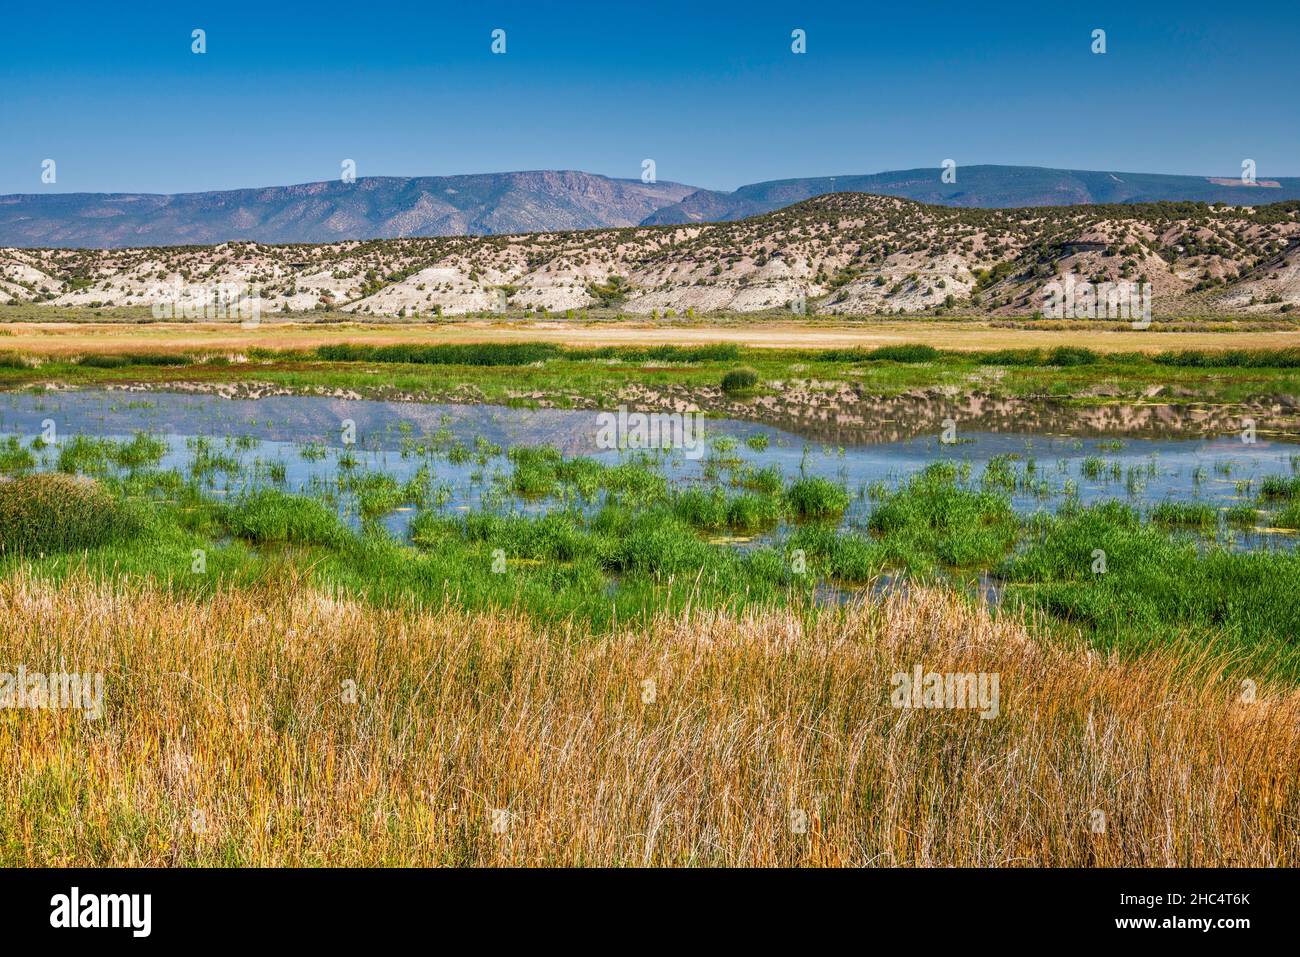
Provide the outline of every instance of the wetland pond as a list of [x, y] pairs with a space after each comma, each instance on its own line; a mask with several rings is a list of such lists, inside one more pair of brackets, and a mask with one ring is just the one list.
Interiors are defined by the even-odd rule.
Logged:
[[[450, 515], [475, 511], [536, 514], [562, 506], [589, 512], [601, 505], [603, 494], [563, 486], [531, 489], [516, 476], [521, 462], [510, 450], [548, 445], [567, 459], [585, 457], [608, 466], [630, 461], [662, 474], [669, 489], [753, 487], [748, 480], [760, 472], [785, 482], [804, 476], [820, 476], [846, 488], [851, 501], [839, 524], [844, 531], [863, 531], [875, 500], [933, 462], [953, 463], [961, 480], [1004, 493], [1021, 515], [1053, 510], [1069, 500], [1086, 505], [1115, 498], [1146, 512], [1164, 503], [1206, 504], [1222, 514], [1254, 502], [1266, 477], [1300, 473], [1300, 434], [1262, 430], [1245, 441], [1242, 432], [1186, 434], [1175, 426], [1127, 435], [1113, 428], [1101, 432], [1082, 419], [1072, 432], [1067, 413], [1052, 417], [1052, 430], [1019, 428], [1004, 415], [992, 431], [979, 421], [963, 420], [955, 406], [948, 435], [925, 422], [888, 419], [889, 428], [842, 445], [753, 422], [704, 418], [702, 455], [598, 447], [597, 411], [392, 402], [294, 395], [235, 400], [211, 394], [85, 390], [7, 393], [0, 397], [0, 462], [26, 459], [30, 467], [111, 474], [142, 466], [178, 472], [218, 498], [231, 498], [267, 486], [328, 501], [354, 527], [366, 516], [401, 538], [420, 508]], [[1204, 535], [1240, 549], [1293, 548], [1296, 532], [1269, 528], [1266, 513], [1256, 522], [1219, 523]], [[753, 534], [721, 533], [708, 536], [741, 547], [780, 539], [790, 527], [782, 521]], [[143, 432], [153, 450], [144, 463], [125, 461], [104, 449], [127, 446]], [[425, 490], [418, 502], [404, 501], [401, 490], [416, 482]], [[389, 494], [365, 498], [378, 485]]]

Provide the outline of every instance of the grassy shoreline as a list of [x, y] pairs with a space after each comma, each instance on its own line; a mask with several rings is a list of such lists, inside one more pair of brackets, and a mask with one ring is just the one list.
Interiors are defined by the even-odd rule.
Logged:
[[[802, 397], [806, 406], [851, 389], [854, 401], [918, 391], [950, 396], [966, 393], [1097, 406], [1116, 403], [1252, 403], [1300, 413], [1300, 350], [1173, 350], [1156, 353], [1100, 353], [1084, 347], [953, 352], [918, 344], [862, 349], [780, 350], [733, 345], [568, 347], [547, 343], [504, 343], [362, 346], [341, 344], [306, 350], [253, 350], [233, 355], [223, 352], [89, 352], [67, 357], [33, 356], [9, 349], [0, 340], [0, 391], [44, 386], [220, 389], [224, 387], [304, 393], [342, 391], [361, 397], [465, 401], [574, 407], [614, 406], [634, 398], [647, 405], [690, 402], [707, 411], [750, 408], [762, 415], [764, 397]], [[725, 375], [739, 367], [754, 369], [759, 386], [744, 396], [729, 396], [720, 388]]]
[[[89, 572], [101, 579], [124, 574], [200, 594], [251, 584], [289, 567], [319, 588], [379, 604], [434, 608], [449, 600], [469, 610], [518, 612], [601, 636], [617, 625], [700, 607], [737, 613], [775, 609], [816, 614], [825, 588], [851, 599], [869, 596], [880, 580], [900, 576], [974, 596], [983, 577], [997, 583], [1005, 612], [1042, 614], [1063, 639], [1135, 656], [1154, 648], [1211, 647], [1244, 674], [1300, 680], [1300, 598], [1285, 584], [1300, 577], [1300, 555], [1287, 547], [1250, 553], [1234, 547], [1239, 533], [1256, 525], [1300, 529], [1300, 477], [1271, 474], [1254, 490], [1255, 500], [1222, 511], [1203, 503], [1162, 502], [1140, 509], [1115, 498], [1084, 507], [1072, 495], [1067, 477], [1060, 503], [1023, 514], [1012, 511], [1010, 495], [1019, 488], [1050, 496], [1046, 467], [1017, 455], [996, 456], [978, 475], [968, 465], [939, 460], [897, 481], [853, 490], [833, 479], [748, 464], [727, 437], [714, 440], [700, 480], [670, 483], [662, 457], [633, 452], [615, 463], [562, 455], [551, 446], [467, 447], [451, 437], [407, 437], [400, 453], [409, 479], [353, 464], [345, 451], [325, 481], [290, 489], [282, 460], [239, 462], [231, 445], [191, 439], [186, 464], [160, 469], [166, 443], [142, 432], [129, 441], [72, 436], [51, 453], [10, 440], [0, 452], [0, 512], [0, 575], [26, 569], [57, 580]], [[452, 510], [444, 463], [468, 463], [478, 502]], [[399, 508], [412, 514], [400, 536], [382, 523]], [[862, 518], [840, 523], [855, 495], [863, 502]], [[299, 455], [327, 454], [304, 445]]]

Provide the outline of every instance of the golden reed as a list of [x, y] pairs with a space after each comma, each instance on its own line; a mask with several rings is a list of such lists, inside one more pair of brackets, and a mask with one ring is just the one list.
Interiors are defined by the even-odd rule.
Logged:
[[[1037, 641], [1028, 628], [937, 590], [896, 591], [812, 623], [793, 613], [720, 614], [695, 612], [597, 639], [516, 614], [375, 608], [285, 581], [195, 599], [142, 583], [38, 580], [20, 571], [0, 582], [0, 670], [104, 672], [104, 713], [96, 720], [71, 709], [0, 709], [0, 859], [8, 865], [1295, 865], [1300, 859], [1300, 694], [1261, 684], [1253, 701], [1206, 655], [1167, 653], [1124, 662]], [[988, 720], [971, 710], [891, 707], [891, 676], [919, 666], [927, 672], [997, 674], [998, 716]]]

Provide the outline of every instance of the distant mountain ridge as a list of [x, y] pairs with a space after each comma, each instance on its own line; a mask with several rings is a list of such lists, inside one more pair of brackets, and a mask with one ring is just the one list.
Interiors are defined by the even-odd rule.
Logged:
[[826, 193], [849, 192], [895, 196], [935, 205], [980, 208], [1009, 208], [1095, 204], [1127, 204], [1169, 201], [1255, 205], [1300, 199], [1300, 178], [1258, 178], [1255, 185], [1247, 185], [1238, 178], [1069, 170], [1035, 167], [976, 165], [956, 168], [954, 183], [943, 183], [939, 167], [846, 176], [776, 180], [743, 186], [731, 193], [701, 190], [652, 214], [643, 222], [648, 225], [737, 220], [768, 212]]
[[0, 196], [0, 246], [28, 247], [112, 248], [209, 244], [243, 240], [271, 243], [313, 243], [388, 238], [497, 234], [636, 226], [655, 210], [693, 194], [696, 188], [669, 182], [648, 183], [574, 171], [533, 171], [436, 177], [360, 177], [350, 184], [340, 180], [278, 187], [178, 194], [20, 194]]
[[317, 243], [390, 238], [512, 234], [739, 220], [829, 193], [871, 193], [954, 207], [1003, 208], [1171, 201], [1254, 205], [1300, 199], [1300, 177], [1259, 178], [1256, 185], [1243, 184], [1239, 178], [1066, 170], [1036, 167], [976, 165], [957, 168], [955, 182], [943, 183], [939, 167], [854, 175], [777, 180], [747, 185], [729, 193], [669, 182], [646, 183], [577, 171], [533, 171], [436, 177], [362, 177], [351, 183], [334, 181], [285, 186], [168, 195], [73, 193], [0, 195], [0, 247], [115, 248], [212, 244], [240, 240], [267, 243]]

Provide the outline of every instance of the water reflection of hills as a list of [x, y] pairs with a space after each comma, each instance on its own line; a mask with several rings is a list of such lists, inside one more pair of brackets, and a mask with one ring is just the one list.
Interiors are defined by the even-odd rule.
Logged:
[[1256, 432], [1276, 441], [1300, 442], [1300, 414], [1293, 403], [1274, 404], [1270, 407], [1173, 404], [1114, 404], [1081, 406], [1052, 400], [1008, 398], [976, 393], [950, 398], [928, 393], [908, 393], [892, 397], [831, 395], [823, 403], [810, 403], [805, 396], [791, 402], [775, 396], [752, 405], [728, 404], [725, 415], [761, 422], [807, 438], [847, 445], [902, 441], [925, 435], [938, 435], [945, 429], [945, 420], [954, 420], [958, 432], [1008, 432], [1067, 435], [1085, 437], [1195, 438], [1242, 433], [1252, 421]]
[[[478, 437], [503, 446], [552, 443], [569, 455], [596, 453], [597, 413], [592, 409], [537, 409], [288, 395], [248, 399], [162, 392], [126, 397], [119, 393], [84, 390], [53, 394], [9, 393], [0, 401], [0, 433], [38, 435], [46, 418], [55, 420], [59, 433], [129, 434], [140, 429], [167, 434], [225, 436], [249, 434], [263, 440], [339, 445], [341, 424], [353, 421], [359, 443], [373, 449], [399, 449], [405, 441], [425, 439], [445, 428], [458, 440], [472, 446]], [[976, 433], [1189, 440], [1241, 434], [1251, 419], [1261, 440], [1300, 443], [1300, 412], [1292, 402], [1278, 402], [1271, 407], [1173, 404], [1116, 404], [1081, 406], [1045, 400], [1011, 399], [976, 393], [951, 398], [924, 392], [888, 397], [850, 394], [770, 396], [747, 402], [720, 401], [710, 406], [711, 431], [733, 431], [727, 422], [763, 424], [806, 440], [848, 447], [907, 441], [920, 437], [940, 437], [947, 419], [955, 423], [957, 435]], [[659, 395], [627, 402], [631, 411], [653, 411], [684, 407]]]

